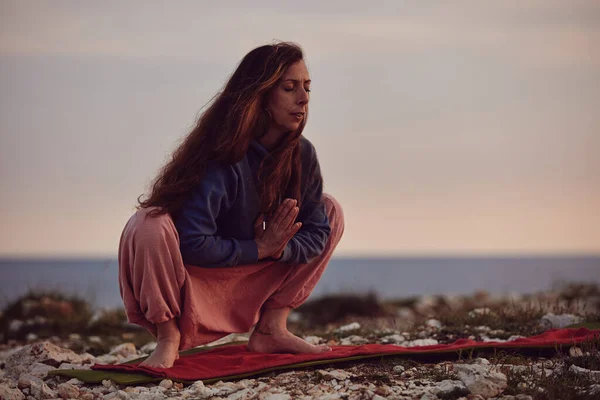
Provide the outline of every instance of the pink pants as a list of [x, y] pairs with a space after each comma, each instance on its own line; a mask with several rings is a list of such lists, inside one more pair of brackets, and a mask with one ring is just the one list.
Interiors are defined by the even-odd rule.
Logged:
[[339, 203], [330, 195], [324, 193], [323, 197], [331, 227], [331, 233], [323, 253], [308, 264], [291, 265], [274, 261], [260, 261], [256, 264], [239, 265], [234, 267], [212, 268], [184, 265], [179, 248], [179, 236], [169, 214], [145, 218], [149, 209], [138, 210], [128, 221], [121, 236], [119, 250], [119, 287], [129, 322], [144, 326], [156, 337], [156, 325], [176, 317], [181, 335], [180, 351], [217, 340], [231, 333], [246, 333], [257, 323], [263, 309], [288, 307], [296, 308], [306, 300], [315, 287], [344, 231], [343, 211]]

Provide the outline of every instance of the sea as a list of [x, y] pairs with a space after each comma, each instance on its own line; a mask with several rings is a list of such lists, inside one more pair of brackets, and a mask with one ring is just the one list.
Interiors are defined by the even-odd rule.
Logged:
[[[438, 294], [467, 295], [479, 291], [486, 291], [493, 295], [505, 295], [531, 293], [559, 288], [566, 283], [600, 283], [600, 255], [583, 255], [579, 256], [537, 256], [401, 257], [335, 257], [331, 259], [327, 268], [308, 300], [331, 294], [348, 293], [359, 294], [374, 293], [381, 299], [389, 299]], [[122, 306], [117, 279], [118, 265], [116, 258], [97, 259], [0, 259], [0, 309], [31, 290], [45, 291], [54, 290], [70, 295], [83, 296], [94, 308], [113, 308]]]

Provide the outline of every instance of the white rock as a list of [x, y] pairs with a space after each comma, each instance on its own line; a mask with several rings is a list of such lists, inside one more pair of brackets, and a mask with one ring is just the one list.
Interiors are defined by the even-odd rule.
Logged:
[[583, 356], [583, 352], [581, 348], [574, 346], [572, 346], [569, 350], [569, 355], [572, 357], [579, 357]]
[[454, 370], [458, 375], [459, 378], [466, 386], [473, 395], [480, 395], [486, 398], [498, 396], [507, 387], [507, 378], [502, 372], [493, 371], [488, 365], [466, 364], [454, 364]]
[[81, 363], [81, 357], [68, 349], [61, 348], [48, 342], [43, 342], [25, 346], [18, 351], [14, 353], [6, 359], [5, 370], [6, 376], [14, 378], [18, 377], [22, 373], [31, 370], [33, 365], [38, 363], [42, 363], [56, 366], [63, 362]]
[[115, 393], [119, 390], [114, 383], [110, 380], [103, 380], [102, 383], [102, 393]]
[[96, 359], [92, 354], [85, 352], [87, 353], [80, 354], [82, 361], [83, 364], [94, 364]]
[[405, 342], [405, 337], [399, 334], [392, 334], [394, 335], [389, 335], [381, 338], [381, 343], [386, 344], [391, 343], [399, 345]]
[[458, 380], [443, 380], [443, 381], [436, 383], [432, 390], [439, 397], [446, 396], [453, 392], [458, 390], [463, 391], [467, 394], [468, 390], [464, 383]]
[[169, 389], [173, 387], [173, 383], [172, 380], [168, 379], [165, 379], [160, 382], [159, 386], [166, 389]]
[[76, 378], [73, 378], [66, 382], [67, 383], [68, 383], [75, 386], [80, 386], [84, 384], [85, 383]]
[[17, 319], [13, 320], [9, 323], [9, 331], [11, 332], [15, 332], [19, 331], [24, 324], [24, 322], [20, 320], [15, 320]]
[[126, 392], [122, 390], [118, 390], [116, 393], [117, 393], [117, 397], [121, 400], [126, 400], [130, 399], [130, 395]]
[[547, 329], [554, 328], [562, 328], [572, 324], [575, 324], [581, 322], [582, 318], [578, 316], [571, 314], [564, 314], [556, 315], [552, 313], [548, 313], [542, 317], [539, 324], [543, 326]]
[[480, 315], [487, 315], [493, 313], [490, 308], [486, 307], [482, 307], [484, 308], [478, 308], [473, 310], [468, 313], [468, 316], [472, 318], [477, 316]]
[[197, 381], [189, 387], [184, 391], [189, 393], [193, 396], [198, 398], [203, 399], [210, 397], [213, 395], [211, 389], [206, 387], [205, 386], [202, 381]]
[[359, 345], [368, 343], [368, 340], [361, 336], [356, 335], [352, 335], [341, 339], [340, 344], [343, 345]]
[[157, 341], [147, 342], [144, 346], [141, 347], [140, 351], [146, 354], [149, 354], [154, 351], [157, 345]]
[[38, 336], [34, 333], [28, 333], [26, 336], [26, 341], [31, 342], [32, 342], [38, 339]]
[[88, 339], [89, 342], [92, 343], [100, 344], [102, 343], [102, 339], [98, 336], [89, 336]]
[[505, 340], [497, 338], [491, 338], [484, 335], [482, 335], [481, 338], [483, 342], [494, 342], [498, 343], [505, 342], [508, 340]]
[[9, 383], [0, 383], [0, 399], [5, 400], [25, 400], [25, 396], [19, 389], [15, 388], [11, 388], [8, 384]]
[[569, 371], [579, 374], [583, 374], [596, 379], [600, 379], [600, 371], [592, 370], [591, 370], [577, 366], [573, 364], [569, 367]]
[[403, 344], [403, 346], [407, 347], [426, 346], [433, 345], [437, 345], [438, 341], [434, 339], [419, 339], [411, 341], [410, 341]]
[[393, 371], [396, 373], [400, 374], [404, 372], [405, 371], [405, 367], [401, 365], [397, 365], [393, 367]]
[[78, 397], [80, 393], [79, 388], [71, 384], [67, 383], [63, 383], [59, 385], [57, 389], [59, 396], [65, 399], [72, 398], [76, 398]]
[[442, 326], [441, 322], [435, 319], [429, 319], [426, 323], [427, 326], [438, 330], [442, 328]]
[[33, 397], [37, 399], [52, 399], [57, 397], [57, 393], [53, 390], [49, 388], [45, 382], [31, 381], [30, 392]]
[[212, 392], [213, 396], [228, 396], [231, 394], [243, 389], [242, 385], [237, 382], [224, 382], [220, 381], [213, 385]]
[[125, 357], [127, 357], [131, 355], [137, 355], [137, 351], [134, 344], [130, 342], [126, 342], [118, 345], [112, 349], [109, 353], [111, 355]]
[[351, 323], [340, 327], [335, 331], [340, 332], [346, 332], [360, 329], [361, 327], [361, 325], [357, 322], [353, 322]]
[[42, 379], [46, 377], [48, 372], [54, 370], [58, 369], [54, 367], [46, 364], [40, 363], [34, 363], [31, 367], [30, 371], [29, 372], [30, 375], [35, 376]]
[[240, 391], [236, 392], [232, 394], [227, 397], [227, 400], [240, 400], [244, 399], [255, 398], [255, 396], [254, 396], [256, 393], [253, 389], [247, 388]]
[[96, 362], [99, 364], [114, 364], [118, 362], [118, 358], [115, 356], [107, 354], [106, 354], [96, 357]]
[[338, 380], [340, 381], [345, 380], [349, 378], [354, 375], [350, 372], [338, 369], [337, 370], [333, 370], [329, 371], [325, 370], [318, 370], [317, 373], [323, 378], [329, 380]]
[[304, 339], [307, 342], [314, 345], [318, 345], [322, 342], [320, 341], [324, 341], [321, 337], [315, 336], [305, 336]]

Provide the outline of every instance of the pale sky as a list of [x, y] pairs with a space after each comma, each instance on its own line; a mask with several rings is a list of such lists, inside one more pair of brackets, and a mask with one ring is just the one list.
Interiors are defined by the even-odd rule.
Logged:
[[600, 253], [600, 4], [597, 0], [473, 1], [434, 2], [412, 1], [307, 1], [297, 2], [263, 1], [241, 2], [161, 1], [2, 1], [0, 10], [0, 256], [116, 256], [120, 234], [136, 203], [178, 142], [194, 124], [201, 109], [221, 87], [247, 51], [275, 40], [295, 41], [305, 49], [312, 85], [309, 121], [304, 133], [317, 148], [327, 191], [343, 203], [347, 230], [336, 255], [435, 255]]

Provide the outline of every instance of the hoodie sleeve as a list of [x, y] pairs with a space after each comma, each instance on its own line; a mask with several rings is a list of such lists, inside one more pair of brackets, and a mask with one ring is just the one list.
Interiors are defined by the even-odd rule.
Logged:
[[214, 166], [207, 169], [204, 179], [192, 192], [175, 221], [180, 241], [180, 248], [184, 263], [207, 268], [235, 266], [241, 264], [250, 264], [258, 262], [258, 250], [255, 240], [239, 240], [229, 237], [216, 236], [217, 226], [216, 221], [220, 213], [230, 208], [234, 201], [237, 191], [237, 176], [233, 170], [226, 167]]
[[303, 264], [312, 261], [322, 253], [326, 244], [331, 230], [326, 212], [325, 204], [322, 200], [322, 183], [320, 167], [314, 148], [310, 143], [311, 153], [311, 167], [309, 176], [313, 177], [311, 181], [307, 183], [307, 187], [297, 220], [302, 222], [302, 227], [287, 244], [279, 261], [291, 264]]

